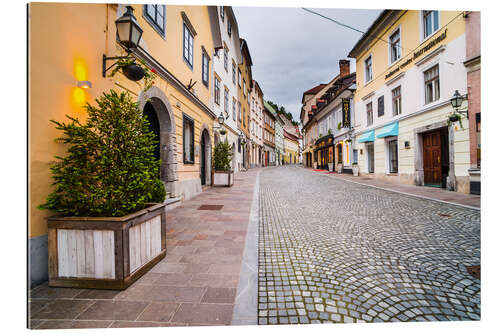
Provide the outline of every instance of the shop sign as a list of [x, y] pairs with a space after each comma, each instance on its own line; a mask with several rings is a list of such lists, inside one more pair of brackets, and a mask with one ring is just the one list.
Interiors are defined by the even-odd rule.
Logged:
[[438, 43], [445, 39], [447, 34], [447, 29], [445, 29], [444, 32], [432, 40], [419, 50], [413, 53], [413, 57], [409, 58], [398, 66], [396, 66], [396, 67], [384, 76], [386, 80], [398, 72], [403, 69], [415, 60], [419, 58], [421, 56], [428, 51]]
[[348, 98], [343, 98], [342, 101], [342, 119], [343, 127], [348, 128], [350, 127], [350, 99]]

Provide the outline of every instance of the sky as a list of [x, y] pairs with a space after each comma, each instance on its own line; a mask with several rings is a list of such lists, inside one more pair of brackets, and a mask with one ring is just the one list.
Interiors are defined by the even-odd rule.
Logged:
[[[232, 7], [237, 20], [240, 37], [247, 41], [253, 62], [252, 71], [253, 79], [258, 82], [263, 91], [265, 100], [270, 100], [292, 113], [295, 120], [300, 121], [300, 114], [301, 102], [303, 92], [321, 83], [327, 83], [339, 73], [339, 59], [351, 59], [351, 72], [355, 71], [355, 60], [347, 57], [349, 52], [362, 34], [305, 11], [300, 8], [242, 7]], [[365, 32], [382, 10], [341, 9], [324, 8], [309, 8], [315, 11]]]

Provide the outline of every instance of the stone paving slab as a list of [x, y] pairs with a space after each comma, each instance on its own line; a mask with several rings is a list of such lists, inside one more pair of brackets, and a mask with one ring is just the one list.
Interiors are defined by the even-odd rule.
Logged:
[[[205, 325], [229, 325], [231, 322], [243, 259], [243, 254], [258, 169], [235, 174], [235, 184], [232, 188], [219, 187], [206, 189], [203, 193], [167, 212], [167, 256], [125, 291], [76, 289], [72, 288], [52, 288], [44, 284], [30, 290], [29, 300], [29, 326], [36, 329], [65, 328], [142, 327]], [[220, 211], [197, 210], [202, 205], [224, 205]]]
[[283, 167], [263, 171], [260, 176], [259, 272], [258, 313], [258, 324], [321, 323], [476, 320], [480, 320], [480, 281], [469, 275], [465, 267], [480, 264], [480, 210], [414, 197], [350, 182], [312, 172], [299, 167]]

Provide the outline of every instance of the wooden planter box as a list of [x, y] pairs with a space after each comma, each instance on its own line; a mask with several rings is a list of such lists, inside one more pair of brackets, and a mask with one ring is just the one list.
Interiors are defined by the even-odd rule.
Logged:
[[211, 180], [212, 178], [211, 185], [214, 186], [221, 186], [230, 187], [234, 185], [234, 172], [233, 170], [227, 171], [218, 171], [212, 170], [212, 175]]
[[49, 286], [102, 289], [125, 289], [166, 256], [166, 222], [165, 203], [152, 205], [147, 208], [123, 217], [48, 217], [48, 254]]

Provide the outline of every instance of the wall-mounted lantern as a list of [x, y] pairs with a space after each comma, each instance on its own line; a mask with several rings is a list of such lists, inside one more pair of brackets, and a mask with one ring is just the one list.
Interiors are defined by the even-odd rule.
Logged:
[[[462, 96], [456, 89], [454, 94], [450, 100], [450, 102], [455, 111], [453, 112], [460, 114], [465, 114], [467, 117], [468, 120], [468, 110], [459, 110], [460, 106], [461, 108], [462, 103], [466, 97]], [[450, 117], [450, 121], [454, 122], [459, 120], [459, 116], [457, 115], [451, 115]]]
[[[141, 39], [143, 31], [133, 14], [134, 9], [130, 6], [126, 6], [127, 11], [119, 18], [115, 22], [118, 41], [126, 50], [127, 56], [107, 57], [104, 53], [103, 57], [102, 72], [103, 77], [106, 77], [106, 72], [117, 64], [117, 62], [113, 63], [110, 67], [106, 68], [106, 62], [109, 60], [113, 60], [128, 59], [133, 49], [137, 48]], [[124, 75], [131, 80], [137, 81], [143, 78], [145, 73], [142, 67], [136, 65], [132, 62], [123, 68]]]
[[77, 81], [77, 87], [84, 89], [87, 89], [92, 88], [92, 83], [89, 81]]

